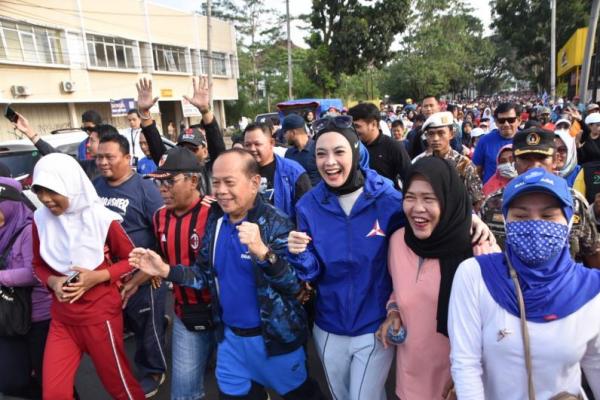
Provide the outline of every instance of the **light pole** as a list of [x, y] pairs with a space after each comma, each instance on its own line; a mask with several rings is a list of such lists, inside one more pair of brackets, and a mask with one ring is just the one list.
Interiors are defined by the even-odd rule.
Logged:
[[288, 93], [289, 101], [293, 99], [293, 83], [292, 60], [291, 37], [290, 21], [289, 0], [286, 0], [286, 11], [287, 33], [287, 45], [288, 67]]
[[551, 73], [550, 80], [551, 97], [554, 101], [556, 98], [556, 7], [557, 3], [556, 0], [551, 0], [551, 55], [550, 60], [551, 64], [550, 75]]
[[590, 19], [586, 42], [583, 64], [582, 66], [580, 80], [580, 99], [584, 104], [588, 102], [588, 92], [587, 88], [588, 86], [592, 54], [594, 50], [594, 44], [598, 19], [600, 8], [600, 0], [594, 0], [591, 8]]

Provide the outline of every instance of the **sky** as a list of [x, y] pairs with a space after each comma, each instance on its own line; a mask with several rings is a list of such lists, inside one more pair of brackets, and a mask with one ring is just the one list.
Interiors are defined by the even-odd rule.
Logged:
[[[481, 19], [484, 26], [484, 32], [487, 34], [491, 33], [489, 26], [491, 22], [491, 10], [489, 4], [489, 0], [466, 0], [474, 10], [474, 14]], [[187, 10], [196, 10], [200, 9], [201, 5], [206, 0], [149, 0], [155, 3], [162, 4], [172, 7]], [[291, 37], [294, 44], [301, 47], [307, 47], [303, 37], [308, 35], [307, 31], [303, 30], [299, 21], [292, 21], [291, 26]], [[309, 13], [310, 11], [312, 2], [307, 0], [290, 0], [290, 14], [292, 17]], [[285, 13], [285, 0], [265, 0], [266, 6], [276, 10], [282, 14]]]

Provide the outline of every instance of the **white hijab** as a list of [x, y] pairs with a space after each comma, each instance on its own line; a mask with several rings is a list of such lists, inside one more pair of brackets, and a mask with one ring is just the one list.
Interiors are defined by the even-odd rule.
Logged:
[[68, 198], [69, 202], [67, 210], [61, 216], [54, 216], [47, 207], [42, 207], [35, 211], [34, 217], [40, 240], [40, 253], [45, 262], [56, 271], [66, 275], [70, 274], [72, 266], [78, 266], [92, 271], [104, 261], [104, 247], [109, 227], [113, 220], [122, 221], [121, 217], [104, 206], [95, 189], [77, 161], [69, 155], [58, 153], [52, 153], [40, 159], [34, 168], [32, 185], [38, 185], [51, 190]]

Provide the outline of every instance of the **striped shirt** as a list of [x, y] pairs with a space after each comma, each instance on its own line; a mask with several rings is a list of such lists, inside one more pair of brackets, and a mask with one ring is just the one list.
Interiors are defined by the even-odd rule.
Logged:
[[[162, 257], [170, 265], [179, 265], [189, 266], [193, 265], [200, 250], [211, 205], [214, 199], [208, 196], [203, 196], [188, 211], [181, 215], [176, 215], [173, 210], [169, 210], [164, 207], [158, 210], [153, 217], [154, 231]], [[210, 303], [210, 295], [207, 289], [198, 290], [174, 284], [175, 314], [181, 318], [182, 304], [197, 304], [201, 302]]]

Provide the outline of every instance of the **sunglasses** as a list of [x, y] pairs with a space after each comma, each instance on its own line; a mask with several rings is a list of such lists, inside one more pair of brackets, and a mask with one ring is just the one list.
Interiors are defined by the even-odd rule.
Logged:
[[189, 177], [188, 175], [184, 175], [182, 179], [176, 179], [175, 175], [167, 178], [158, 179], [158, 178], [153, 179], [153, 181], [157, 187], [161, 187], [172, 188], [175, 184], [184, 180]]
[[95, 127], [83, 127], [83, 125], [80, 129], [85, 132], [89, 134], [94, 131]]
[[345, 116], [327, 117], [318, 120], [314, 122], [312, 126], [315, 133], [321, 133], [327, 129], [336, 128], [340, 129], [344, 129], [353, 128], [353, 121], [352, 117], [348, 115], [343, 115]]
[[508, 118], [498, 118], [496, 119], [499, 125], [501, 125], [507, 122], [510, 124], [512, 124], [516, 122], [517, 121], [517, 117], [510, 117]]

